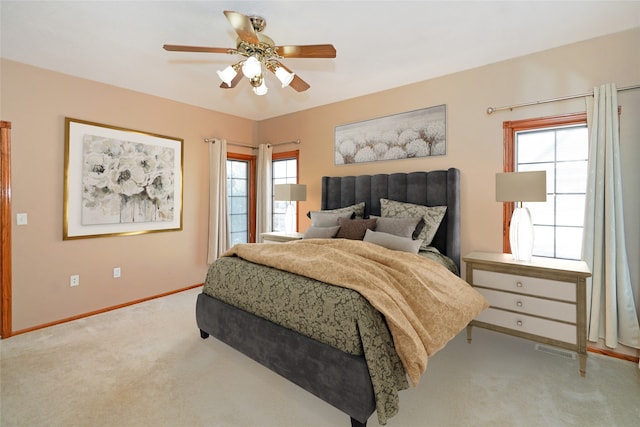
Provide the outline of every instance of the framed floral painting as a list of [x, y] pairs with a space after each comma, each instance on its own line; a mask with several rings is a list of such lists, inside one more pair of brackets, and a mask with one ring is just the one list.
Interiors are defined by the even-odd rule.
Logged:
[[446, 105], [440, 105], [413, 111], [347, 124], [336, 126], [335, 131], [335, 140], [334, 161], [336, 165], [392, 160], [445, 155], [447, 146], [446, 125]]
[[182, 230], [182, 201], [183, 139], [175, 138], [69, 118], [65, 118], [64, 210], [63, 229], [63, 240], [83, 238], [139, 234], [153, 232]]

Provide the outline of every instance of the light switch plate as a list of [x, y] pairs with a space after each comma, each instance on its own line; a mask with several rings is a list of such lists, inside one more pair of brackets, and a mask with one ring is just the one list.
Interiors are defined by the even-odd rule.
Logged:
[[17, 213], [16, 215], [16, 219], [17, 225], [27, 225], [28, 220], [27, 213]]

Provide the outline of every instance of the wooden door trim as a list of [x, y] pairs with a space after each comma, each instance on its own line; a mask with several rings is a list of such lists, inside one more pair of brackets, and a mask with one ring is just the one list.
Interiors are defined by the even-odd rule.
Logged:
[[0, 338], [9, 338], [12, 334], [12, 264], [11, 241], [11, 229], [12, 225], [11, 216], [11, 155], [10, 151], [11, 147], [10, 133], [11, 127], [11, 122], [0, 121], [0, 251], [1, 255], [0, 268]]

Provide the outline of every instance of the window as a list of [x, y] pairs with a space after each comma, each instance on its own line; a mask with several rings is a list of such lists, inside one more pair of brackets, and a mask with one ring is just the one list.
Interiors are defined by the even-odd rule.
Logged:
[[241, 154], [228, 153], [227, 158], [227, 191], [231, 247], [237, 243], [246, 243], [255, 241], [255, 197], [254, 190], [255, 186], [254, 181], [255, 157]]
[[[509, 122], [504, 122], [505, 150], [505, 171], [522, 171], [545, 170], [547, 175], [547, 202], [523, 203], [529, 208], [534, 225], [535, 237], [533, 255], [554, 258], [581, 259], [588, 162], [588, 132], [586, 122], [586, 115], [582, 113], [555, 117]], [[510, 252], [508, 237], [509, 220], [513, 209], [513, 203], [505, 203], [504, 216], [504, 252]]]
[[[256, 179], [255, 174], [256, 156], [233, 153], [227, 153], [227, 191], [231, 244], [255, 242], [256, 206]], [[297, 183], [298, 167], [298, 150], [294, 151], [272, 154], [272, 185], [283, 183]], [[287, 203], [273, 201], [273, 231], [285, 231], [285, 215]]]
[[[272, 182], [274, 187], [277, 184], [285, 184], [289, 183], [294, 184], [298, 182], [298, 155], [299, 151], [293, 151], [273, 154], [272, 159]], [[272, 231], [285, 231], [285, 215], [288, 202], [273, 200], [272, 211]], [[297, 202], [290, 202], [294, 204], [294, 211], [296, 214], [295, 224], [297, 224]], [[271, 194], [274, 194], [274, 189]]]

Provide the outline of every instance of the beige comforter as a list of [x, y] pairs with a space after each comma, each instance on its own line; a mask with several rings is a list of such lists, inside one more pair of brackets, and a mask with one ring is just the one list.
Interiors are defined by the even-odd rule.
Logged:
[[392, 335], [396, 350], [406, 372], [414, 386], [418, 384], [421, 375], [426, 370], [428, 358], [439, 350], [484, 309], [488, 306], [488, 302], [467, 283], [438, 263], [413, 254], [389, 250], [370, 243], [343, 239], [307, 239], [283, 244], [237, 244], [222, 256], [237, 256], [252, 262], [265, 265], [357, 291], [384, 315]]

